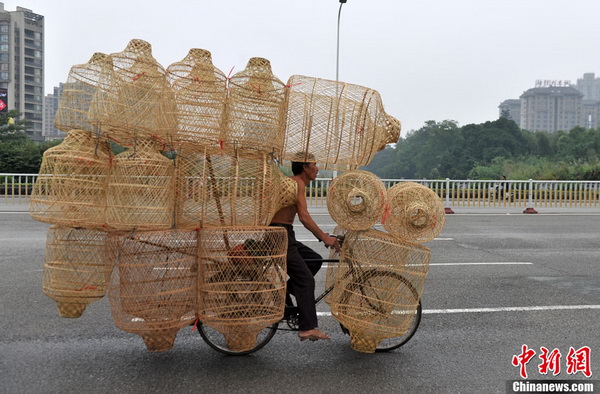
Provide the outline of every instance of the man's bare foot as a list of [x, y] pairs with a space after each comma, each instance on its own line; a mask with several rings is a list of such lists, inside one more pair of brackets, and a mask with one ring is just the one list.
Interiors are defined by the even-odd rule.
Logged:
[[327, 340], [331, 338], [324, 332], [318, 329], [310, 329], [312, 330], [303, 331], [299, 331], [298, 335], [301, 341], [307, 340], [307, 339], [311, 341], [322, 340]]

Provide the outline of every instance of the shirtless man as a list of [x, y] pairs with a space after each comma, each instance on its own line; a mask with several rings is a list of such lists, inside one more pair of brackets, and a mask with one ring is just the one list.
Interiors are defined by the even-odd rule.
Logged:
[[[313, 263], [307, 264], [303, 259], [323, 259], [320, 255], [310, 248], [297, 241], [292, 225], [297, 214], [301, 223], [318, 239], [324, 242], [327, 247], [332, 247], [337, 251], [341, 250], [338, 239], [322, 231], [309, 214], [306, 201], [306, 186], [317, 177], [318, 168], [314, 162], [292, 162], [292, 171], [294, 175], [290, 178], [298, 183], [297, 204], [282, 208], [276, 212], [271, 221], [271, 226], [279, 226], [285, 228], [288, 234], [287, 271], [289, 276], [288, 287], [296, 299], [299, 313], [299, 337], [302, 341], [307, 339], [314, 340], [330, 338], [326, 333], [318, 329], [317, 317], [314, 297], [315, 285], [314, 276], [321, 267], [321, 263]], [[304, 160], [311, 160], [313, 155], [303, 155]]]

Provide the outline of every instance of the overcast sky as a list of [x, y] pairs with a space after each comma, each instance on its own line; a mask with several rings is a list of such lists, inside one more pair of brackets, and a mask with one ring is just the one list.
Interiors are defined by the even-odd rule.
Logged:
[[[600, 78], [600, 0], [350, 0], [342, 6], [339, 80], [373, 88], [380, 92], [387, 112], [398, 118], [403, 124], [402, 134], [420, 127], [428, 120], [456, 120], [461, 125], [497, 119], [499, 102], [509, 98], [517, 98], [539, 79], [570, 80], [574, 83], [586, 72], [593, 72]], [[275, 74], [285, 82], [293, 74], [298, 74], [334, 80], [336, 65], [336, 35], [339, 0], [172, 0], [166, 1], [144, 0], [4, 0], [5, 10], [14, 11], [18, 5], [45, 16], [45, 34], [46, 94], [66, 79], [71, 66], [87, 62], [94, 52], [114, 53], [122, 51], [130, 39], [139, 38], [152, 44], [154, 57], [165, 67], [183, 58], [191, 48], [203, 48], [212, 52], [214, 64], [226, 74], [235, 66], [233, 73], [243, 70], [249, 58], [256, 56], [269, 58]]]

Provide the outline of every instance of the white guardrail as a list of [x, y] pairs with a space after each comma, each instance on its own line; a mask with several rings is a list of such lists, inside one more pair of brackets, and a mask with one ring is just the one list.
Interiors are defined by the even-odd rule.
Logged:
[[[458, 180], [382, 179], [384, 185], [388, 188], [399, 182], [417, 182], [430, 188], [442, 198], [446, 208], [461, 207], [521, 207], [526, 208], [549, 207], [575, 207], [594, 208], [600, 206], [600, 181], [577, 181], [561, 180], [555, 181], [533, 180]], [[38, 175], [34, 174], [0, 174], [0, 204], [28, 204], [32, 187]], [[310, 206], [326, 206], [327, 191], [332, 180], [328, 178], [318, 178], [307, 187], [307, 198]], [[497, 186], [506, 181], [509, 187], [500, 191]]]

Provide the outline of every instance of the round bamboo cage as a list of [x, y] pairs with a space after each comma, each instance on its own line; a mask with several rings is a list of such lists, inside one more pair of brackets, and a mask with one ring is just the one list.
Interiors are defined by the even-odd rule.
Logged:
[[269, 155], [255, 151], [238, 150], [232, 155], [213, 154], [208, 148], [202, 152], [180, 152], [176, 159], [177, 173], [177, 228], [184, 228], [234, 226], [267, 226], [272, 215], [272, 207], [278, 195], [274, 191], [277, 185], [276, 169]]
[[77, 318], [81, 316], [87, 305], [104, 297], [112, 270], [112, 265], [104, 259], [107, 233], [88, 229], [53, 226], [48, 231], [43, 276], [43, 290], [45, 294], [56, 302], [60, 316], [68, 318]]
[[445, 211], [443, 202], [439, 196], [429, 188], [420, 184], [412, 182], [404, 182], [395, 185], [387, 190], [387, 195], [388, 207], [385, 214], [385, 219], [382, 220], [384, 228], [390, 233], [402, 239], [410, 242], [423, 243], [433, 240], [442, 230], [445, 224]]
[[229, 227], [227, 228], [200, 229], [199, 252], [200, 257], [198, 315], [202, 323], [220, 332], [224, 337], [229, 349], [233, 351], [246, 351], [255, 347], [258, 333], [281, 319], [284, 313], [287, 276], [286, 272], [287, 234], [285, 229], [277, 227]]
[[103, 225], [105, 220], [106, 194], [110, 170], [110, 146], [103, 140], [95, 138], [89, 131], [81, 130], [71, 130], [62, 143], [44, 152], [42, 163], [38, 177], [32, 191], [29, 208], [32, 218], [39, 221], [66, 226], [95, 228]]
[[381, 219], [385, 209], [386, 199], [385, 187], [382, 181], [375, 175], [367, 171], [355, 170], [344, 173], [333, 180], [328, 190], [327, 203], [328, 210], [332, 218], [336, 223], [349, 230], [364, 230], [373, 226]]
[[285, 84], [272, 73], [270, 62], [263, 58], [254, 57], [249, 60], [246, 69], [232, 76], [229, 81], [228, 95], [226, 107], [226, 124], [224, 144], [227, 150], [237, 147], [268, 153], [273, 153], [277, 158], [281, 153], [284, 135], [284, 118]]
[[176, 127], [174, 96], [166, 77], [166, 70], [153, 58], [151, 45], [143, 40], [135, 39], [130, 41], [124, 51], [110, 55], [115, 69], [113, 76], [114, 88], [105, 94], [98, 96], [93, 109], [102, 109], [104, 113], [90, 112], [90, 119], [101, 124], [102, 129], [114, 140], [124, 146], [131, 146], [136, 138], [142, 136], [158, 138], [167, 142], [175, 131]]
[[138, 138], [134, 147], [113, 157], [107, 195], [106, 223], [109, 228], [118, 230], [143, 229], [152, 230], [172, 228], [174, 212], [174, 199], [175, 195], [174, 184], [174, 163], [159, 152], [160, 146], [156, 141], [146, 138]]
[[167, 230], [120, 234], [114, 233], [109, 238], [107, 255], [116, 265], [110, 284], [109, 297], [112, 315], [117, 327], [125, 331], [141, 335], [149, 351], [158, 352], [172, 349], [178, 330], [194, 322], [197, 298], [197, 286], [198, 264], [197, 251], [198, 231]]
[[87, 63], [73, 66], [70, 71], [67, 81], [64, 85], [60, 98], [59, 105], [54, 120], [55, 125], [59, 130], [68, 131], [74, 129], [79, 129], [96, 132], [100, 131], [93, 122], [90, 122], [89, 114], [92, 102], [104, 101], [97, 98], [112, 90], [113, 63], [110, 56], [102, 53], [96, 52]]
[[351, 170], [368, 164], [378, 150], [383, 149], [387, 143], [397, 142], [399, 137], [399, 121], [392, 128], [387, 117], [379, 93], [373, 89], [351, 84], [297, 75], [293, 75], [288, 81], [285, 132], [283, 158], [287, 160], [293, 160], [298, 151], [311, 152], [322, 169]]
[[391, 235], [377, 230], [352, 231], [347, 234], [342, 248], [340, 260], [335, 277], [335, 285], [330, 300], [330, 306], [334, 317], [350, 331], [352, 348], [360, 352], [373, 353], [378, 343], [383, 339], [401, 336], [406, 333], [415, 315], [425, 282], [430, 260], [430, 250], [422, 246], [402, 241]]
[[178, 146], [182, 146], [190, 152], [194, 147], [201, 147], [205, 145], [217, 145], [224, 140], [224, 121], [225, 105], [227, 94], [227, 79], [223, 72], [213, 66], [211, 52], [195, 48], [190, 50], [187, 56], [181, 61], [170, 65], [167, 70], [167, 75], [174, 93], [174, 98], [176, 106], [177, 129], [175, 139]]

